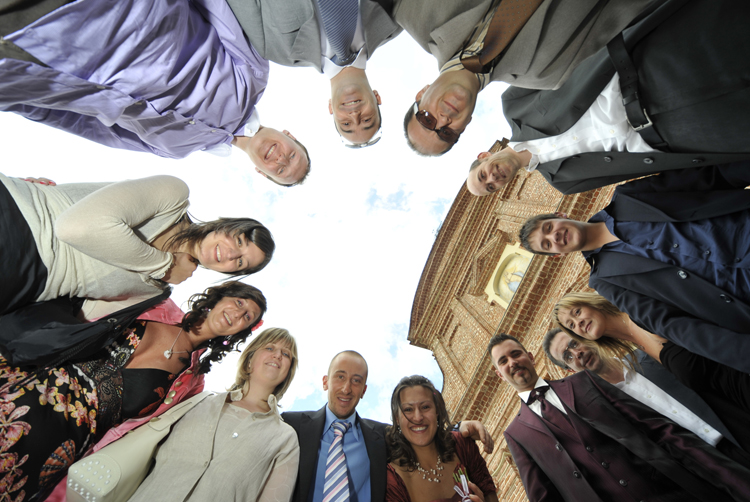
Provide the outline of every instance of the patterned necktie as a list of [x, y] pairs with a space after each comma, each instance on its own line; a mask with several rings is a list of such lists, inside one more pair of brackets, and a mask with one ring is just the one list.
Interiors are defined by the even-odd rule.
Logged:
[[334, 430], [335, 437], [329, 448], [326, 464], [326, 469], [324, 479], [323, 502], [349, 502], [349, 497], [348, 473], [343, 446], [343, 437], [346, 431], [351, 427], [351, 423], [344, 421], [334, 421], [331, 426]]
[[527, 404], [531, 405], [536, 399], [541, 404], [541, 414], [544, 419], [553, 424], [559, 428], [564, 430], [570, 427], [570, 422], [566, 414], [565, 414], [545, 399], [544, 395], [550, 388], [549, 386], [537, 387], [531, 392], [529, 400]]
[[357, 26], [359, 10], [358, 0], [317, 0], [326, 37], [334, 50], [335, 56], [332, 60], [337, 66], [345, 66], [351, 63], [355, 56], [350, 48]]

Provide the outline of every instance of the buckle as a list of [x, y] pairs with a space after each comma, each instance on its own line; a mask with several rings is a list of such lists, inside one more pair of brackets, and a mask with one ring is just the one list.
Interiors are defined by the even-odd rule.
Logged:
[[631, 123], [629, 118], [628, 116], [627, 121], [630, 126], [634, 131], [638, 132], [642, 130], [646, 129], [652, 126], [653, 124], [645, 109], [645, 107], [642, 111], [647, 121], [647, 123], [641, 125], [635, 126]]

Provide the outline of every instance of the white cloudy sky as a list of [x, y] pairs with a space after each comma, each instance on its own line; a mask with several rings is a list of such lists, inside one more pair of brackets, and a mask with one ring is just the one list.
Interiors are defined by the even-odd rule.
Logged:
[[[396, 382], [405, 375], [423, 374], [442, 387], [442, 375], [430, 351], [410, 346], [406, 340], [415, 290], [438, 229], [466, 175], [471, 159], [510, 131], [502, 114], [500, 96], [506, 85], [494, 83], [481, 93], [472, 122], [454, 149], [440, 159], [422, 159], [409, 150], [403, 137], [402, 117], [419, 89], [433, 81], [438, 71], [435, 60], [405, 34], [378, 49], [367, 65], [371, 86], [381, 94], [384, 136], [376, 146], [357, 151], [342, 147], [326, 107], [331, 88], [327, 79], [310, 68], [286, 68], [272, 64], [269, 85], [258, 107], [263, 125], [289, 130], [309, 148], [313, 169], [305, 186], [282, 190], [256, 174], [243, 152], [236, 151], [226, 159], [199, 152], [181, 160], [168, 160], [149, 154], [110, 149], [7, 113], [0, 116], [0, 135], [4, 149], [1, 173], [12, 176], [46, 176], [58, 182], [108, 181], [162, 174], [178, 175], [191, 187], [191, 214], [205, 221], [221, 216], [250, 216], [270, 227], [278, 246], [273, 261], [265, 270], [244, 280], [260, 288], [270, 301], [264, 327], [286, 327], [298, 340], [300, 364], [296, 379], [281, 404], [287, 410], [318, 409], [327, 401], [320, 382], [334, 353], [349, 348], [363, 353], [369, 364], [368, 392], [357, 409], [364, 416], [390, 423], [389, 399]], [[189, 295], [223, 279], [218, 273], [199, 269], [192, 279], [176, 287], [172, 298], [182, 306]], [[207, 389], [222, 390], [234, 380], [235, 353], [207, 376]]]

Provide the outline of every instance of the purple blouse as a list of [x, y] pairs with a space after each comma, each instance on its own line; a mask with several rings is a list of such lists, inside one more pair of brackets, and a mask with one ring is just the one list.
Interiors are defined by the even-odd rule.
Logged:
[[50, 67], [12, 59], [0, 59], [0, 110], [11, 111], [111, 147], [151, 152], [164, 157], [181, 158], [195, 151], [231, 142], [233, 135], [241, 134], [267, 84], [269, 65], [250, 45], [225, 0], [78, 0], [54, 11], [6, 38]]

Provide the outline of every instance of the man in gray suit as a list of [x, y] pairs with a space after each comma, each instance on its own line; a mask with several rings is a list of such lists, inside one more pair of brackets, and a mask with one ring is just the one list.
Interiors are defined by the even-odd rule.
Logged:
[[485, 73], [473, 73], [463, 68], [459, 57], [479, 52], [483, 49], [485, 34], [500, 2], [496, 0], [411, 0], [398, 2], [394, 9], [394, 20], [428, 52], [436, 58], [441, 72], [437, 79], [417, 93], [414, 104], [407, 112], [404, 123], [408, 144], [421, 155], [441, 155], [450, 149], [471, 120], [478, 93], [492, 81], [506, 81], [516, 86], [540, 89], [553, 89], [562, 85], [575, 67], [603, 47], [655, 0], [611, 0], [607, 2], [592, 0], [543, 0], [515, 37], [498, 57], [484, 68]]
[[304, 66], [313, 67], [330, 78], [331, 86], [331, 97], [329, 101], [329, 112], [333, 116], [336, 129], [345, 145], [354, 148], [368, 146], [378, 141], [381, 123], [380, 109], [381, 99], [378, 93], [371, 88], [365, 70], [366, 63], [376, 49], [399, 34], [401, 29], [378, 2], [371, 0], [360, 0], [358, 22], [350, 48], [356, 56], [354, 60], [343, 65], [334, 63], [334, 52], [325, 32], [318, 2], [314, 0], [293, 0], [281, 2], [274, 0], [227, 0], [230, 6], [255, 50], [263, 57], [280, 65], [300, 67]]

